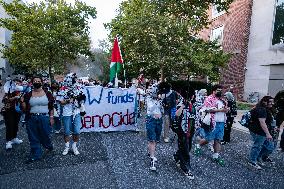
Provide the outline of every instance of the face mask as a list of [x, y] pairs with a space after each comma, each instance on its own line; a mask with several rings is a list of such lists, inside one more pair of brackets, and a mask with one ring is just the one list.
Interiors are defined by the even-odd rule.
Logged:
[[15, 90], [15, 91], [22, 92], [23, 90], [23, 86], [16, 85]]
[[40, 83], [33, 83], [34, 88], [37, 89], [41, 88], [42, 84]]
[[221, 97], [222, 96], [222, 92], [221, 91], [217, 91], [219, 92], [216, 92], [216, 97]]

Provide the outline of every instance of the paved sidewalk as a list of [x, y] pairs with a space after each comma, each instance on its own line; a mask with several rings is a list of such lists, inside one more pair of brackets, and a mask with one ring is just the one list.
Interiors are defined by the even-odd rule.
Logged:
[[233, 128], [237, 130], [239, 130], [246, 133], [250, 133], [249, 132], [248, 128], [245, 127], [241, 125], [238, 121], [240, 121], [243, 114], [247, 111], [249, 110], [239, 110], [237, 111], [238, 113], [235, 119], [234, 120], [235, 123], [233, 124]]
[[[234, 129], [232, 132], [232, 140], [230, 144], [223, 146], [221, 153], [225, 160], [225, 166], [222, 167], [213, 162], [211, 158], [211, 152], [205, 147], [201, 149], [203, 153], [199, 156], [191, 155], [192, 172], [196, 175], [193, 181], [186, 179], [178, 167], [177, 168], [172, 158], [173, 154], [177, 148], [176, 139], [171, 143], [167, 143], [162, 142], [158, 144], [157, 155], [158, 161], [156, 173], [149, 170], [149, 160], [146, 149], [147, 143], [144, 127], [144, 119], [139, 119], [139, 127], [143, 130], [140, 132], [120, 132], [98, 133], [82, 133], [79, 147], [80, 155], [75, 157], [72, 153], [65, 156], [61, 154], [64, 148], [63, 135], [61, 134], [51, 136], [55, 149], [53, 153], [45, 153], [44, 158], [40, 161], [30, 164], [25, 164], [29, 154], [29, 145], [26, 133], [24, 128], [20, 127], [19, 137], [23, 139], [24, 143], [18, 146], [14, 146], [12, 151], [8, 152], [4, 151], [4, 129], [0, 130], [0, 188], [7, 188], [11, 189], [16, 188], [30, 189], [35, 188], [112, 188], [116, 189], [135, 188], [176, 188], [180, 189], [185, 188], [232, 188], [246, 189], [253, 188], [280, 189], [284, 188], [284, 158], [283, 153], [277, 152], [273, 154], [271, 158], [276, 162], [275, 166], [265, 165], [264, 170], [260, 171], [251, 169], [247, 164], [247, 158], [251, 144], [250, 138], [248, 134], [239, 130]], [[173, 132], [170, 137], [174, 139]]]

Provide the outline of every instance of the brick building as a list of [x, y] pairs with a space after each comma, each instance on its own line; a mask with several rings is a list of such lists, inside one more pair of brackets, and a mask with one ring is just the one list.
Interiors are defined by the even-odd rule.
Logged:
[[199, 35], [202, 38], [206, 40], [213, 40], [217, 39], [219, 44], [221, 44], [224, 51], [232, 54], [232, 57], [228, 64], [228, 66], [221, 71], [222, 73], [220, 83], [224, 86], [226, 91], [230, 86], [234, 86], [233, 90], [238, 99], [243, 98], [244, 91], [245, 75], [247, 56], [251, 19], [253, 0], [235, 0], [230, 6], [228, 13], [224, 12], [218, 12], [216, 7], [217, 6], [213, 5], [208, 11], [209, 18], [212, 22], [208, 29], [203, 30]]

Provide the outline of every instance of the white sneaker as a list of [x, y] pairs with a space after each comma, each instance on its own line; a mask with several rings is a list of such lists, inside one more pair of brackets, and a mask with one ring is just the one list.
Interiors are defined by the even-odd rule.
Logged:
[[190, 170], [189, 171], [184, 173], [187, 178], [191, 180], [195, 179], [194, 178], [194, 176]]
[[258, 170], [262, 170], [262, 167], [260, 166], [256, 163], [248, 162], [249, 165], [254, 168]]
[[72, 148], [74, 155], [79, 155], [80, 154], [76, 145], [72, 145]]
[[62, 155], [67, 155], [69, 151], [69, 147], [65, 147], [64, 151], [63, 151]]
[[164, 141], [165, 143], [169, 143], [169, 138], [165, 138]]
[[150, 170], [155, 171], [156, 171], [156, 166], [155, 168], [156, 160], [155, 162], [153, 158], [152, 157], [150, 168]]
[[13, 145], [14, 144], [19, 144], [23, 143], [23, 140], [17, 139], [19, 138], [15, 138], [11, 141]]
[[6, 150], [11, 149], [12, 149], [12, 143], [13, 145], [12, 141], [8, 141], [7, 143], [6, 141]]
[[208, 149], [212, 152], [214, 152], [214, 148], [212, 143], [208, 143]]

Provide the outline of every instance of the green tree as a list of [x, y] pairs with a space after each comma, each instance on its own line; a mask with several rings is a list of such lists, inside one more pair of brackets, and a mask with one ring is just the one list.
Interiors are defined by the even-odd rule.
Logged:
[[227, 10], [232, 0], [186, 0], [182, 1], [168, 0], [129, 0], [123, 2], [120, 6], [119, 12], [115, 19], [105, 26], [111, 31], [110, 39], [117, 34], [121, 39], [121, 50], [125, 53], [124, 60], [127, 66], [127, 73], [138, 73], [140, 68], [144, 68], [144, 72], [151, 77], [157, 78], [159, 75], [163, 78], [166, 76], [195, 74], [208, 75], [213, 80], [219, 79], [219, 67], [224, 67], [230, 56], [222, 51], [218, 45], [214, 42], [207, 42], [197, 37], [198, 32], [208, 26], [209, 22], [207, 12], [212, 2], [218, 6], [219, 11]]
[[67, 63], [74, 63], [77, 58], [81, 55], [87, 56], [91, 56], [90, 47], [88, 20], [89, 17], [96, 18], [96, 9], [78, 1], [73, 5], [67, 3], [63, 0], [47, 0], [44, 2], [28, 4], [21, 3], [19, 0], [14, 0], [12, 3], [8, 4], [1, 0], [0, 3], [4, 8], [7, 14], [11, 16], [10, 18], [0, 18], [0, 26], [12, 31], [13, 31], [9, 47], [5, 45], [2, 51], [4, 56], [12, 65], [22, 68], [28, 68], [28, 72], [39, 72], [43, 70], [49, 70], [50, 75], [53, 72], [62, 73]]

